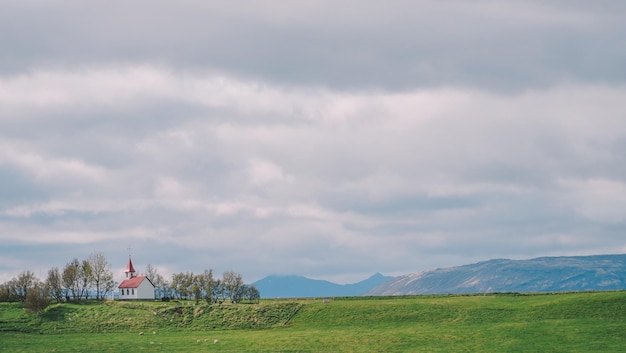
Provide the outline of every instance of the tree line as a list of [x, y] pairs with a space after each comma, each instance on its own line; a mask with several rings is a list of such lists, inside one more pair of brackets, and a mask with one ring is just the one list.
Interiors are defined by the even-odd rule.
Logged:
[[7, 282], [0, 284], [0, 301], [18, 301], [23, 303], [26, 309], [39, 313], [54, 299], [58, 302], [74, 300], [89, 299], [90, 294], [95, 293], [95, 299], [103, 299], [107, 294], [112, 292], [116, 285], [109, 263], [102, 252], [94, 252], [82, 261], [74, 257], [61, 271], [57, 266], [49, 269], [45, 280], [38, 279], [32, 271], [23, 271], [17, 276]]
[[103, 253], [94, 252], [82, 261], [76, 258], [67, 263], [62, 271], [56, 266], [48, 270], [47, 278], [43, 281], [37, 278], [32, 271], [23, 271], [16, 277], [0, 285], [0, 301], [25, 301], [29, 293], [35, 288], [45, 292], [49, 298], [59, 301], [89, 299], [90, 294], [95, 293], [95, 299], [103, 299], [107, 293], [113, 292], [116, 284], [109, 265]]
[[151, 281], [155, 287], [155, 297], [167, 300], [172, 299], [189, 300], [193, 300], [197, 303], [204, 300], [208, 303], [217, 303], [229, 300], [234, 303], [240, 302], [245, 299], [251, 302], [257, 302], [260, 298], [260, 294], [256, 286], [244, 284], [241, 275], [233, 271], [225, 271], [221, 278], [214, 278], [212, 269], [205, 270], [201, 273], [186, 272], [174, 273], [170, 282], [161, 276], [152, 265], [148, 264], [146, 268], [146, 275]]
[[[104, 299], [115, 290], [117, 284], [104, 253], [94, 252], [83, 260], [75, 258], [68, 262], [62, 270], [57, 267], [49, 269], [45, 280], [38, 279], [32, 271], [23, 271], [16, 277], [0, 285], [0, 301], [22, 302], [25, 308], [38, 314], [54, 300], [58, 302], [69, 301], [88, 300], [94, 293], [96, 300]], [[149, 264], [146, 268], [145, 274], [155, 287], [155, 297], [165, 300], [176, 299], [193, 300], [197, 303], [202, 300], [208, 303], [220, 303], [226, 300], [236, 303], [246, 299], [250, 302], [258, 301], [260, 297], [259, 291], [252, 285], [244, 284], [241, 275], [232, 271], [226, 271], [220, 279], [213, 277], [213, 271], [209, 269], [197, 274], [190, 272], [174, 273], [170, 282], [157, 272], [156, 268]]]

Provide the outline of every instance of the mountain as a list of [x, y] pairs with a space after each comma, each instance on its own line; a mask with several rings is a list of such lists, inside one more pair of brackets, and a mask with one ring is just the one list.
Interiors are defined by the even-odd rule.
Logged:
[[400, 276], [382, 284], [368, 292], [367, 295], [435, 294], [460, 293], [519, 292], [547, 292], [601, 290], [619, 290], [626, 289], [626, 255], [597, 255], [595, 256], [560, 257], [544, 257], [527, 260], [496, 259], [463, 266], [444, 268]]
[[309, 297], [359, 296], [364, 294], [373, 288], [394, 278], [377, 273], [372, 276], [358, 283], [342, 285], [323, 280], [310, 279], [302, 276], [290, 275], [271, 275], [252, 283], [259, 291], [262, 298], [286, 298]]

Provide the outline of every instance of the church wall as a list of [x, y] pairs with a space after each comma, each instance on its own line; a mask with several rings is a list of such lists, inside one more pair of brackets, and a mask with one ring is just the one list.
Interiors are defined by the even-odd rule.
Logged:
[[134, 299], [155, 299], [154, 290], [154, 286], [150, 283], [148, 279], [144, 279], [136, 289], [135, 294], [136, 292], [136, 298]]

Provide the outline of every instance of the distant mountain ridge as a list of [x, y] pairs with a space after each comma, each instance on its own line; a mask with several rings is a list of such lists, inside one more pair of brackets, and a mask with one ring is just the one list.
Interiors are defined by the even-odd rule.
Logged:
[[443, 268], [400, 276], [384, 283], [369, 291], [367, 295], [443, 294], [485, 293], [494, 292], [549, 292], [599, 290], [626, 290], [626, 254], [619, 255], [606, 255], [559, 257], [543, 257], [527, 260], [496, 259], [462, 266]]
[[377, 286], [394, 278], [395, 277], [385, 276], [379, 273], [377, 273], [362, 281], [352, 284], [338, 284], [323, 280], [317, 280], [295, 275], [271, 275], [252, 283], [259, 291], [263, 298], [292, 298], [315, 297], [354, 296], [363, 295]]

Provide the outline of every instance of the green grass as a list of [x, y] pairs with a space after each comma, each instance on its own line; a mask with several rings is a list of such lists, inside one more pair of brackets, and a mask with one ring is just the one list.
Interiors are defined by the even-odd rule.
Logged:
[[265, 300], [258, 304], [178, 306], [173, 303], [120, 303], [59, 304], [51, 306], [39, 319], [25, 313], [18, 304], [0, 303], [0, 352], [118, 352], [131, 350], [139, 352], [345, 352], [622, 352], [626, 346], [626, 292], [593, 292], [586, 293], [515, 295], [372, 297], [336, 298], [327, 303], [317, 300]]
[[45, 334], [135, 332], [163, 330], [258, 329], [284, 325], [303, 305], [295, 301], [282, 303], [269, 301], [256, 305], [247, 304], [233, 305], [195, 305], [184, 303], [130, 302], [93, 302], [53, 304], [37, 318], [24, 312], [18, 303], [0, 303], [0, 331]]

